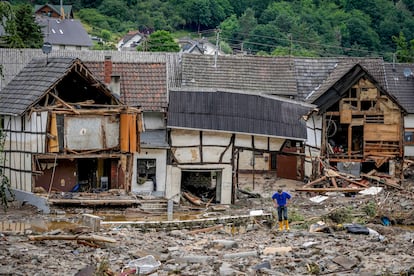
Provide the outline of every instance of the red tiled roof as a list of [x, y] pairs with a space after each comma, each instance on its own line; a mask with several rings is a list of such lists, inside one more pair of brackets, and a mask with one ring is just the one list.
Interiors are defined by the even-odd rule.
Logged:
[[[140, 106], [143, 111], [165, 111], [167, 104], [167, 82], [166, 63], [138, 63], [112, 62], [112, 75], [120, 76], [121, 90], [121, 100], [126, 104], [132, 106]], [[104, 62], [83, 62], [93, 74], [102, 81], [104, 82]]]

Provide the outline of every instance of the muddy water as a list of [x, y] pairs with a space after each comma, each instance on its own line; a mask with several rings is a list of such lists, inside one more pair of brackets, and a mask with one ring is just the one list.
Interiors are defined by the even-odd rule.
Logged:
[[0, 232], [7, 232], [24, 233], [28, 231], [39, 233], [49, 232], [54, 230], [63, 229], [69, 230], [74, 228], [79, 225], [73, 222], [65, 221], [57, 220], [59, 221], [51, 221], [47, 219], [34, 219], [36, 220], [22, 221], [0, 221]]
[[[67, 215], [57, 217], [52, 215], [34, 219], [25, 219], [21, 221], [16, 220], [4, 221], [0, 221], [0, 232], [26, 233], [29, 231], [36, 233], [44, 233], [56, 230], [69, 231], [80, 226], [80, 219], [74, 219], [74, 214], [65, 214]], [[155, 221], [165, 221], [169, 220], [167, 214], [139, 214], [119, 212], [97, 212], [93, 214], [102, 218], [102, 221]], [[173, 214], [172, 220], [191, 220], [201, 218], [204, 216], [200, 212], [182, 213], [177, 212]]]

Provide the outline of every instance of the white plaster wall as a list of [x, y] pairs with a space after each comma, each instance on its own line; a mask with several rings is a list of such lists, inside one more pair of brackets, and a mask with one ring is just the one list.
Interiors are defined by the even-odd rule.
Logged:
[[203, 146], [203, 162], [210, 163], [219, 163], [220, 161], [220, 157], [223, 153], [223, 155], [221, 162], [224, 163], [231, 163], [232, 147], [227, 148], [223, 147]]
[[199, 147], [189, 147], [185, 148], [176, 148], [172, 149], [174, 156], [179, 163], [200, 163], [201, 159]]
[[48, 112], [44, 111], [46, 112], [33, 112], [31, 117], [30, 128], [31, 132], [34, 133], [39, 133], [37, 134], [33, 134], [31, 138], [32, 146], [31, 151], [35, 153], [45, 153], [46, 149], [46, 135], [40, 133], [46, 133], [47, 127], [47, 116]]
[[404, 156], [412, 158], [414, 157], [414, 146], [405, 146], [404, 149]]
[[[220, 156], [224, 155], [221, 162], [228, 163], [231, 161], [232, 147], [227, 147], [231, 141], [231, 134], [223, 133], [218, 133], [206, 132], [202, 132], [202, 141], [200, 141], [200, 131], [182, 130], [178, 130], [172, 130], [171, 137], [172, 152], [179, 163], [199, 163], [203, 162], [212, 163], [220, 163]], [[200, 145], [202, 145], [202, 153], [200, 150]]]
[[196, 146], [200, 145], [200, 135], [199, 131], [186, 130], [172, 129], [170, 135], [171, 141], [171, 145], [172, 147], [191, 146]]
[[414, 128], [414, 114], [410, 114], [404, 117], [404, 124], [405, 128]]
[[57, 51], [61, 50], [60, 51], [64, 50], [69, 51], [84, 51], [89, 50], [89, 47], [81, 46], [80, 49], [78, 47], [80, 46], [68, 45], [52, 45], [52, 50], [53, 52]]
[[236, 135], [235, 140], [234, 145], [235, 143], [235, 147], [239, 147], [252, 148], [252, 140], [251, 135], [237, 134]]
[[203, 146], [214, 145], [226, 146], [230, 144], [232, 134], [231, 133], [215, 132], [211, 132], [205, 131], [207, 132], [203, 132], [202, 141]]
[[[5, 163], [5, 168], [4, 173], [9, 179], [11, 187], [15, 189], [30, 192], [32, 191], [32, 155], [33, 149], [37, 143], [37, 137], [39, 135], [28, 133], [22, 133], [22, 119], [18, 116], [11, 116], [13, 117], [6, 116], [4, 123], [5, 130], [11, 130], [14, 132], [6, 132], [6, 137], [4, 146], [5, 152], [3, 156]], [[24, 131], [31, 132], [33, 125], [30, 119], [25, 118], [25, 126]]]
[[165, 125], [164, 114], [160, 112], [145, 112], [144, 111], [143, 116], [144, 129], [150, 130], [151, 129], [164, 129], [165, 127]]
[[305, 176], [310, 177], [312, 173], [312, 161], [319, 157], [321, 152], [320, 147], [321, 149], [322, 135], [322, 117], [315, 114], [311, 114], [306, 122], [307, 132], [307, 140], [305, 144], [305, 161], [304, 166]]
[[[414, 128], [414, 114], [410, 114], [404, 117], [404, 127], [407, 128]], [[414, 145], [408, 145], [404, 147], [404, 156], [409, 157], [414, 157]]]
[[181, 193], [181, 169], [175, 166], [167, 165], [167, 171], [166, 169], [167, 174], [166, 179], [166, 188], [165, 197], [168, 199], [172, 199], [177, 203], [179, 202]]
[[[268, 170], [269, 168], [269, 155], [267, 154], [260, 154], [260, 157], [259, 155], [253, 156], [253, 151], [248, 150], [244, 150], [240, 152], [239, 153], [239, 169], [242, 170], [253, 170], [253, 164], [252, 166], [253, 159], [254, 157], [254, 169], [257, 170]], [[267, 156], [267, 158], [264, 157]]]
[[154, 187], [147, 185], [137, 185], [137, 159], [156, 159], [156, 189], [157, 191], [165, 193], [166, 189], [166, 177], [167, 173], [166, 171], [167, 155], [167, 151], [164, 149], [141, 149], [141, 153], [135, 153], [133, 160], [133, 170], [131, 188], [132, 192], [148, 191], [149, 189], [152, 191]]
[[270, 138], [270, 147], [270, 151], [280, 151], [280, 150], [282, 146], [285, 141], [285, 139], [277, 138]]

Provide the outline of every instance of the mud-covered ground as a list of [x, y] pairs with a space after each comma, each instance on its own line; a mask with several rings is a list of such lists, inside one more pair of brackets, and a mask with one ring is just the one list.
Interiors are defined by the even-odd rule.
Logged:
[[[293, 195], [289, 210], [291, 231], [277, 231], [274, 225], [259, 222], [243, 227], [226, 226], [212, 230], [198, 231], [183, 229], [168, 231], [142, 230], [127, 225], [104, 227], [93, 233], [84, 228], [68, 230], [64, 227], [45, 233], [29, 228], [18, 231], [10, 231], [4, 227], [13, 222], [32, 221], [36, 218], [45, 219], [53, 217], [41, 214], [31, 206], [13, 202], [7, 212], [0, 211], [0, 224], [4, 226], [0, 232], [0, 275], [133, 275], [127, 272], [136, 269], [133, 265], [138, 259], [154, 257], [152, 261], [146, 259], [142, 260], [156, 268], [152, 275], [414, 275], [414, 201], [413, 197], [414, 185], [409, 181], [404, 182], [401, 189], [383, 189], [379, 194], [373, 195], [356, 194], [348, 197], [341, 193], [328, 195], [326, 199], [319, 203], [312, 201], [316, 195], [294, 191], [304, 183], [264, 178], [253, 185], [248, 178], [240, 188], [262, 196], [258, 198], [240, 192], [237, 203], [227, 208], [219, 209], [223, 215], [236, 214], [248, 214], [253, 210], [262, 210], [266, 213], [274, 211], [270, 198], [276, 187], [280, 186]], [[54, 240], [32, 241], [28, 237], [41, 234], [60, 235], [94, 234], [102, 237], [114, 239], [115, 243], [103, 242], [89, 243], [73, 240]], [[349, 225], [360, 225], [369, 230], [369, 234], [357, 234], [349, 230]], [[90, 210], [77, 209], [73, 214], [66, 213], [65, 217], [73, 219]], [[214, 204], [204, 211], [213, 213]], [[390, 226], [384, 226], [384, 217], [390, 222]], [[141, 271], [141, 275], [145, 275], [145, 271]]]

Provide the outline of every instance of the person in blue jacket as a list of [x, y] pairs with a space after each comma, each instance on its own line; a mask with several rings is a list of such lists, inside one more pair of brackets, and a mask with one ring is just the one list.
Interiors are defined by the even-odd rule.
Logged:
[[287, 208], [290, 198], [291, 200], [291, 195], [280, 188], [278, 188], [277, 192], [273, 194], [272, 199], [274, 203], [274, 207], [277, 208], [278, 217], [279, 225], [279, 230], [281, 231], [283, 230], [283, 226], [285, 226], [286, 230], [289, 230], [288, 213], [288, 208]]

